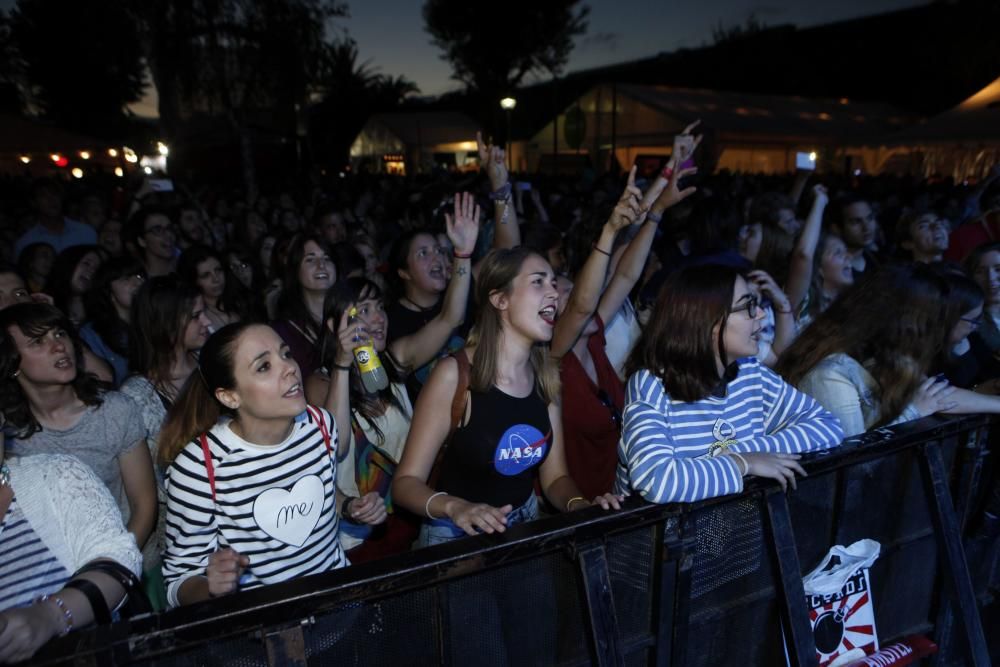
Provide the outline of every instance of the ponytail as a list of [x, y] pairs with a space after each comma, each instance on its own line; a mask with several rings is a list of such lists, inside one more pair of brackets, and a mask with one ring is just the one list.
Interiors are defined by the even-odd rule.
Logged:
[[215, 396], [216, 389], [231, 389], [235, 387], [235, 377], [233, 369], [236, 346], [243, 332], [254, 324], [247, 322], [238, 322], [224, 326], [209, 337], [200, 353], [198, 368], [188, 379], [168, 413], [158, 439], [158, 460], [164, 469], [170, 466], [174, 460], [190, 441], [211, 429], [223, 415], [236, 415], [233, 411], [222, 405]]

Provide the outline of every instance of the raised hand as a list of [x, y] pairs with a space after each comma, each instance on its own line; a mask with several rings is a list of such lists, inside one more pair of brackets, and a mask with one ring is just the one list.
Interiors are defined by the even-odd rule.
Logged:
[[349, 318], [351, 309], [349, 306], [343, 313], [336, 331], [337, 345], [334, 360], [338, 366], [349, 366], [353, 361], [353, 351], [360, 341], [367, 340], [368, 334], [363, 321], [359, 318], [352, 323]]
[[792, 306], [790, 301], [784, 292], [767, 272], [759, 270], [755, 270], [747, 274], [748, 281], [761, 293], [767, 296], [773, 305], [776, 311], [787, 313], [791, 312]]
[[816, 184], [812, 189], [814, 199], [813, 200], [813, 206], [817, 206], [824, 207], [828, 204], [829, 200], [827, 189], [822, 185]]
[[703, 138], [702, 135], [693, 136], [692, 132], [700, 123], [700, 118], [684, 128], [681, 134], [675, 136], [672, 150], [671, 160], [675, 168], [679, 167], [691, 157]]
[[214, 597], [231, 593], [237, 590], [240, 577], [246, 568], [251, 564], [248, 557], [239, 553], [231, 548], [225, 548], [211, 554], [206, 571], [206, 577], [208, 581], [209, 594]]
[[684, 169], [675, 169], [672, 173], [667, 185], [662, 191], [655, 203], [654, 207], [659, 209], [661, 212], [674, 206], [693, 194], [697, 191], [697, 187], [691, 186], [679, 191], [678, 184], [682, 178], [698, 173], [696, 166]]
[[607, 224], [616, 232], [632, 224], [642, 222], [644, 210], [641, 203], [642, 193], [635, 184], [636, 166], [633, 166], [629, 173], [626, 187], [610, 217]]
[[505, 152], [501, 147], [485, 143], [481, 132], [477, 132], [476, 137], [477, 145], [480, 161], [480, 165], [485, 169], [491, 184], [491, 190], [496, 191], [503, 187], [508, 181], [508, 174], [505, 159]]
[[447, 235], [453, 246], [456, 253], [466, 255], [472, 253], [475, 247], [479, 231], [480, 208], [476, 202], [474, 196], [469, 193], [455, 194], [454, 205], [454, 214], [450, 215], [445, 211], [446, 231]]

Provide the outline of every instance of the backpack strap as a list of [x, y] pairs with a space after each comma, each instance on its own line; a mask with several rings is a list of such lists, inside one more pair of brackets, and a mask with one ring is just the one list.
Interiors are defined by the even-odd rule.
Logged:
[[330, 456], [334, 456], [331, 444], [331, 438], [325, 422], [322, 411], [312, 406], [307, 405], [307, 409], [312, 418], [319, 426], [327, 451]]
[[215, 473], [206, 433], [202, 433], [200, 437], [200, 441], [204, 457], [207, 475], [213, 501], [216, 502]]

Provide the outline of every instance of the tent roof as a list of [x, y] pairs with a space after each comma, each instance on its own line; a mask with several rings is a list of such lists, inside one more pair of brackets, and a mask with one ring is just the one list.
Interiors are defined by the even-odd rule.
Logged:
[[480, 128], [473, 120], [464, 114], [453, 112], [398, 112], [372, 115], [367, 124], [377, 123], [383, 126], [404, 143], [410, 145], [420, 144], [429, 146], [433, 145], [474, 140], [475, 134]]
[[800, 97], [754, 94], [661, 86], [618, 85], [617, 92], [662, 112], [684, 124], [700, 118], [704, 126], [726, 133], [812, 137], [827, 137], [854, 142], [879, 138], [913, 121], [912, 116], [893, 106], [881, 103], [858, 103], [847, 100], [811, 99]]
[[995, 143], [1000, 141], [1000, 77], [952, 109], [930, 119], [924, 123], [906, 130], [892, 137], [893, 143], [900, 144], [971, 142], [986, 142]]

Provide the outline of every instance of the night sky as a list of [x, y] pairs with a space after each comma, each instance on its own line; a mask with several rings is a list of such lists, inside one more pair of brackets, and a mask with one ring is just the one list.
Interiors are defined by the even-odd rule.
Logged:
[[[727, 26], [743, 24], [751, 14], [766, 25], [794, 24], [802, 27], [924, 4], [929, 0], [591, 0], [588, 32], [579, 38], [566, 68], [566, 72], [635, 59], [682, 47], [696, 47], [710, 41], [712, 29], [720, 20]], [[357, 41], [361, 58], [385, 74], [404, 75], [417, 83], [423, 95], [436, 95], [458, 87], [450, 78], [450, 68], [423, 29], [420, 0], [354, 0], [349, 2], [351, 18], [336, 20], [331, 27], [331, 36], [346, 31]], [[16, 4], [16, 0], [0, 0], [0, 9], [9, 10]]]

